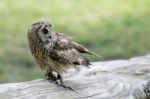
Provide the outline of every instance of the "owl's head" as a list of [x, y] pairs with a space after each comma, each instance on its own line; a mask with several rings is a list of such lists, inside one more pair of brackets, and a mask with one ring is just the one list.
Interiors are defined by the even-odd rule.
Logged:
[[36, 40], [36, 39], [40, 39], [43, 43], [48, 42], [50, 42], [52, 39], [52, 35], [53, 37], [52, 32], [52, 25], [45, 21], [41, 21], [37, 22], [33, 24], [32, 25], [31, 29], [29, 29], [28, 34], [29, 38]]

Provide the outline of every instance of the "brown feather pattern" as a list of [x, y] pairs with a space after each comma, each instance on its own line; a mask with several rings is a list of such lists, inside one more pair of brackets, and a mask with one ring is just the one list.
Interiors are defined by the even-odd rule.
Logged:
[[86, 66], [90, 65], [89, 60], [84, 57], [82, 53], [90, 53], [86, 48], [81, 45], [76, 43], [72, 41], [71, 37], [70, 37], [66, 35], [61, 33], [57, 33], [51, 32], [52, 37], [50, 41], [41, 41], [44, 40], [39, 38], [45, 38], [39, 36], [43, 34], [40, 34], [40, 35], [37, 33], [41, 26], [45, 25], [45, 27], [48, 26], [50, 26], [48, 22], [37, 22], [37, 23], [32, 25], [30, 29], [28, 31], [28, 35], [29, 45], [31, 52], [34, 57], [36, 61], [40, 66], [41, 68], [42, 69], [50, 71], [54, 71], [60, 73], [67, 71], [68, 68], [72, 66], [80, 65], [84, 65]]

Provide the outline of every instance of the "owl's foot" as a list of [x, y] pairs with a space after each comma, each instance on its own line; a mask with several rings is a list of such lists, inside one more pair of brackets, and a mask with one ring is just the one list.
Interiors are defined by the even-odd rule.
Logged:
[[63, 85], [63, 80], [61, 75], [55, 72], [49, 72], [45, 74], [45, 78], [50, 81], [51, 81], [55, 82], [59, 87], [62, 83]]
[[68, 86], [67, 86], [63, 83], [63, 79], [61, 75], [57, 73], [53, 72], [49, 73], [45, 73], [47, 74], [45, 76], [47, 80], [55, 82], [57, 85], [58, 86], [60, 86], [66, 89], [74, 90], [70, 87]]
[[49, 80], [50, 81], [56, 81], [57, 78], [56, 75], [50, 72], [47, 72], [45, 75], [45, 79]]
[[57, 74], [56, 82], [57, 86], [59, 86], [63, 85], [63, 79], [61, 75], [59, 74]]

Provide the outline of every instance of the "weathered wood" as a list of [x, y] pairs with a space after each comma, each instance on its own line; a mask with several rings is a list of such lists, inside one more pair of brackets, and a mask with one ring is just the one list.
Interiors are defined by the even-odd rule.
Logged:
[[84, 68], [81, 69], [81, 71], [73, 71], [71, 70], [63, 76], [65, 77], [64, 82], [67, 85], [72, 87], [76, 92], [61, 87], [57, 87], [55, 84], [51, 83], [46, 80], [42, 79], [35, 80], [27, 82], [15, 83], [1, 84], [0, 87], [0, 99], [150, 99], [150, 84], [149, 80], [150, 76], [150, 55], [149, 55], [141, 57], [133, 58], [126, 60], [104, 61], [106, 62], [95, 62], [91, 63], [93, 64], [90, 69]]

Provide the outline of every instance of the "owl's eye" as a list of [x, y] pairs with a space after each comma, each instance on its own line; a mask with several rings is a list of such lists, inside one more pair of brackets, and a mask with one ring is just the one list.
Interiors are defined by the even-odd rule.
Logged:
[[45, 35], [48, 34], [49, 31], [47, 29], [43, 29], [42, 33]]

